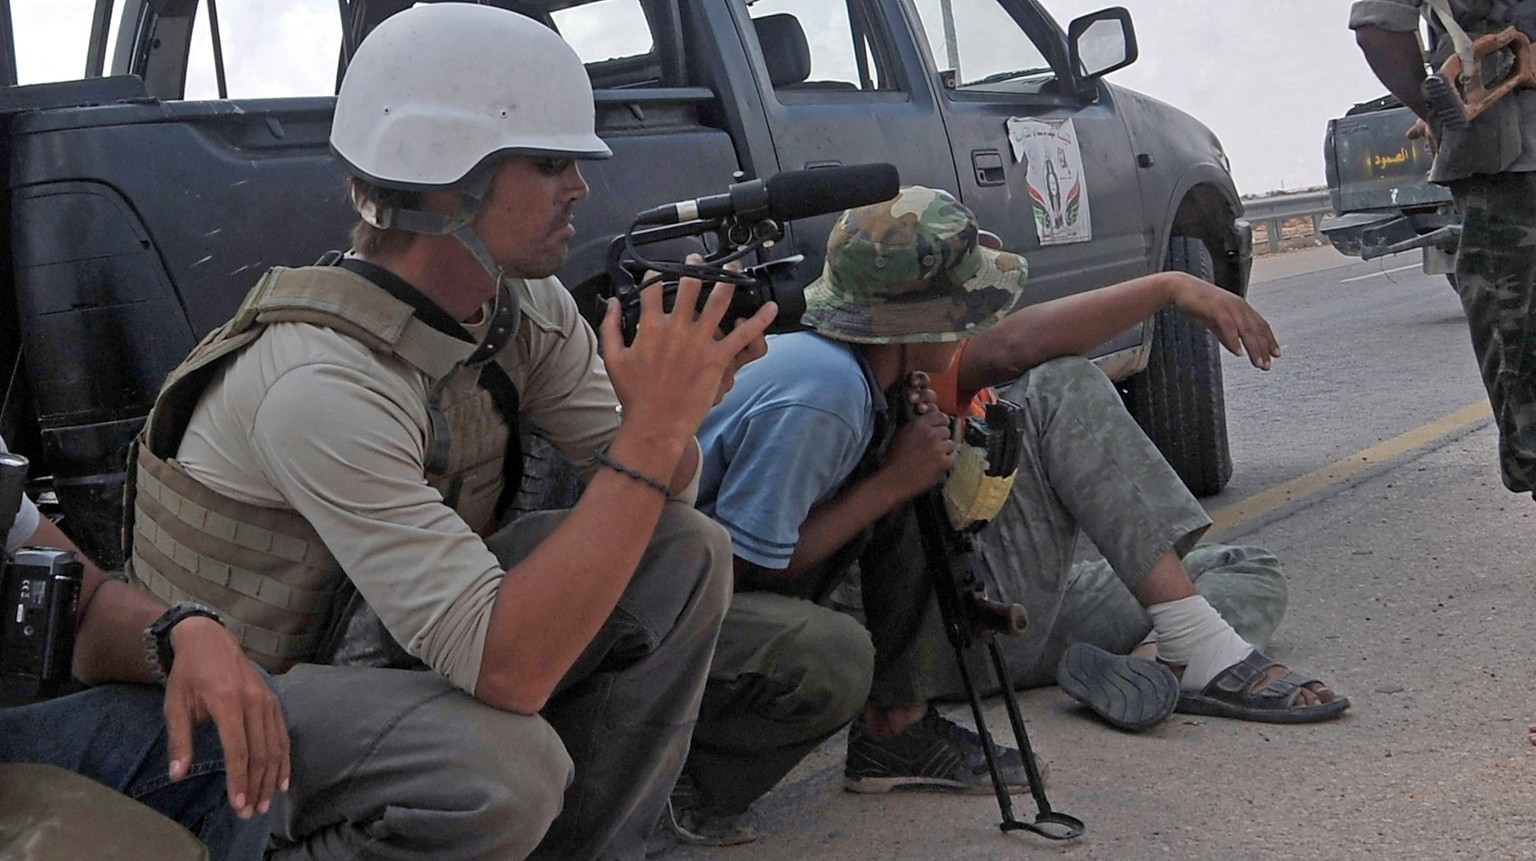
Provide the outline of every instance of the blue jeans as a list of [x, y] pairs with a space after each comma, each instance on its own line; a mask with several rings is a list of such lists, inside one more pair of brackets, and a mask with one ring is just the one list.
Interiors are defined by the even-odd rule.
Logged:
[[169, 781], [167, 743], [162, 709], [164, 693], [160, 688], [142, 685], [107, 685], [46, 702], [0, 710], [0, 762], [24, 762], [54, 765], [78, 773], [125, 794], [185, 826], [207, 845], [211, 860], [243, 861], [262, 857], [269, 835], [269, 816], [257, 815], [242, 821], [228, 803], [222, 750], [214, 723], [206, 720], [194, 729], [194, 754], [186, 777], [174, 784]]

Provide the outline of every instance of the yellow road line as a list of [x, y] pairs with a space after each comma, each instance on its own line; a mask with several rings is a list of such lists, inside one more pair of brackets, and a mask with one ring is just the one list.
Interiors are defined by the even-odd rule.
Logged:
[[1311, 495], [1329, 486], [1343, 481], [1363, 471], [1487, 419], [1492, 415], [1488, 401], [1479, 401], [1434, 421], [1350, 455], [1312, 472], [1221, 508], [1211, 513], [1213, 524], [1207, 534], [1212, 535], [1239, 525], [1289, 503]]

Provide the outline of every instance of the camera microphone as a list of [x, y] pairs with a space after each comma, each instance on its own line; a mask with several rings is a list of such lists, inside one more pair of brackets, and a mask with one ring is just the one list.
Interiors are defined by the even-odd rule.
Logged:
[[664, 225], [731, 216], [746, 221], [769, 219], [782, 222], [834, 212], [889, 200], [899, 192], [898, 170], [889, 163], [864, 164], [783, 172], [769, 178], [733, 183], [726, 192], [677, 202], [644, 210], [636, 218], [636, 225]]

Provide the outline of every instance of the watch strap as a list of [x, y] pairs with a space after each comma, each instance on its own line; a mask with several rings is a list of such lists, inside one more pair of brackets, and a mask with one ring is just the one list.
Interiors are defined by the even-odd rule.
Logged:
[[191, 617], [201, 617], [208, 618], [222, 625], [222, 620], [214, 610], [194, 602], [181, 602], [171, 606], [156, 619], [144, 632], [146, 659], [157, 682], [163, 685], [167, 679], [174, 661], [174, 651], [170, 636], [172, 629], [179, 623]]

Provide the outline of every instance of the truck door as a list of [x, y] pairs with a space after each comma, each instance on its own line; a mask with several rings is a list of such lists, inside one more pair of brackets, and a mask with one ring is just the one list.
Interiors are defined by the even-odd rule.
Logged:
[[[893, 37], [906, 23], [886, 19], [888, 5], [874, 0], [758, 0], [750, 5], [732, 4], [760, 93], [779, 171], [885, 161], [898, 166], [902, 182], [954, 189], [956, 179], [943, 124], [912, 39]], [[827, 235], [836, 216], [831, 214], [793, 224], [794, 250], [807, 256], [801, 280], [808, 280], [819, 272]]]
[[959, 196], [977, 215], [982, 225], [1003, 237], [1005, 247], [1025, 255], [1030, 265], [1029, 301], [1040, 301], [1146, 274], [1162, 260], [1151, 252], [1152, 232], [1144, 215], [1136, 162], [1129, 135], [1109, 88], [1095, 82], [1083, 94], [1074, 80], [1062, 31], [1030, 0], [909, 0], [907, 6], [937, 74], [940, 105], [955, 158]]

